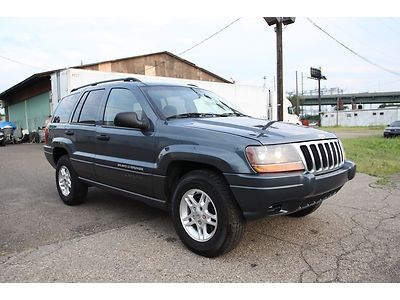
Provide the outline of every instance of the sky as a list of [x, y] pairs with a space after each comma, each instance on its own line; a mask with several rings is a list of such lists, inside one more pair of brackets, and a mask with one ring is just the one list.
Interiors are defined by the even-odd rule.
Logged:
[[[239, 18], [234, 16], [206, 16], [202, 14], [162, 15], [154, 18], [148, 13], [138, 17], [123, 14], [117, 17], [94, 17], [91, 13], [89, 17], [47, 16], [0, 16], [0, 93], [35, 73], [77, 65], [84, 64], [162, 51], [169, 51], [177, 55], [190, 48]], [[284, 88], [286, 92], [295, 91], [295, 75], [297, 70], [299, 91], [316, 90], [317, 82], [309, 78], [309, 67], [320, 67], [327, 80], [320, 83], [323, 88], [339, 88], [347, 92], [400, 91], [400, 17], [333, 17], [305, 16], [296, 18], [295, 23], [285, 27], [283, 32]], [[276, 39], [274, 28], [267, 25], [262, 17], [252, 16], [244, 16], [227, 28], [181, 56], [199, 66], [228, 79], [233, 79], [240, 84], [263, 86], [273, 89], [276, 70]], [[332, 39], [312, 24], [311, 20], [343, 44], [372, 63], [368, 63]]]

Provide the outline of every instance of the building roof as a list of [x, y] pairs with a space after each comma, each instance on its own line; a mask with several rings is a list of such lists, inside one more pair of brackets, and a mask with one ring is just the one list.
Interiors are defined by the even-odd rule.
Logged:
[[3, 97], [7, 97], [10, 94], [25, 86], [33, 84], [43, 77], [49, 76], [54, 72], [59, 70], [50, 70], [52, 71], [48, 71], [34, 74], [26, 79], [11, 87], [0, 94], [0, 99], [1, 101]]
[[[163, 52], [158, 52], [152, 53], [136, 56], [122, 58], [111, 60], [103, 61], [89, 64], [74, 66], [70, 68], [83, 68], [97, 65], [105, 63], [117, 62], [120, 61], [137, 58], [162, 54], [168, 55], [172, 58], [176, 59], [182, 62], [198, 69], [205, 73], [206, 73], [226, 83], [232, 83], [232, 82], [209, 71], [198, 66], [193, 63], [182, 58], [170, 52], [166, 51], [161, 51]], [[13, 93], [26, 86], [31, 85], [35, 83], [44, 77], [49, 76], [53, 73], [63, 69], [56, 69], [48, 71], [34, 74], [26, 79], [20, 82], [6, 90], [0, 93], [0, 101], [2, 98], [6, 98]]]
[[182, 62], [200, 70], [203, 72], [208, 74], [226, 83], [232, 83], [232, 82], [218, 75], [198, 66], [195, 64], [176, 55], [168, 51], [161, 51], [163, 52], [158, 52], [141, 55], [122, 58], [111, 60], [104, 61], [88, 64], [71, 67], [72, 68], [82, 68], [87, 67], [94, 66], [99, 64], [116, 62], [121, 61], [149, 56], [164, 54], [168, 55], [172, 58], [174, 58]]

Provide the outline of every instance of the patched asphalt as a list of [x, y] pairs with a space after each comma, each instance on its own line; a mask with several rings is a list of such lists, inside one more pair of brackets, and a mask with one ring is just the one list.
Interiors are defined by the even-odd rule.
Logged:
[[328, 200], [313, 214], [303, 218], [277, 217], [248, 222], [243, 240], [238, 247], [226, 255], [211, 260], [194, 254], [184, 247], [175, 233], [168, 213], [148, 207], [140, 203], [93, 188], [89, 189], [88, 200], [80, 206], [70, 207], [63, 204], [56, 191], [54, 171], [44, 158], [41, 145], [26, 144], [22, 145], [8, 145], [0, 150], [0, 282], [400, 282], [400, 187], [380, 187], [375, 184], [376, 178], [360, 173], [336, 195]]

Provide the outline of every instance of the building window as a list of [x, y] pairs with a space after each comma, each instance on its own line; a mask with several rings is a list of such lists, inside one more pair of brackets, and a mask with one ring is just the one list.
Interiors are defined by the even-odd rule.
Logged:
[[346, 115], [348, 118], [351, 117], [351, 113], [347, 113]]
[[376, 112], [373, 112], [373, 115], [376, 115]]
[[355, 118], [357, 115], [358, 117], [358, 113], [354, 113]]
[[334, 114], [331, 114], [331, 117], [334, 117]]
[[380, 115], [384, 115], [384, 112], [380, 112]]
[[325, 115], [325, 117], [328, 117], [328, 115]]

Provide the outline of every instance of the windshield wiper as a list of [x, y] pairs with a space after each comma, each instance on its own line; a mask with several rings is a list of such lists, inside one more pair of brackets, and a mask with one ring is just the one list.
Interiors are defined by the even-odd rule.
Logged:
[[214, 116], [214, 114], [202, 113], [193, 112], [191, 113], [184, 113], [170, 116], [166, 118], [167, 120], [177, 118], [198, 118], [205, 117]]
[[239, 112], [232, 112], [228, 113], [225, 113], [216, 115], [219, 117], [223, 117], [236, 116], [245, 116], [245, 115]]

